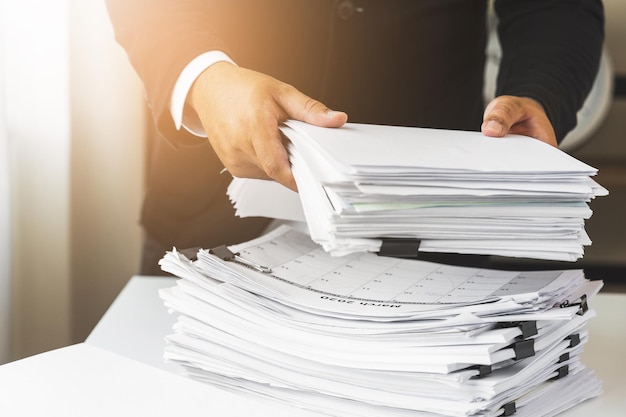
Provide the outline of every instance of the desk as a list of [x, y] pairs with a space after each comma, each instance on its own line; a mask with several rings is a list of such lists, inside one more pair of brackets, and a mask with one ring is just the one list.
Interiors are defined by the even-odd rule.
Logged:
[[[163, 362], [164, 337], [171, 333], [174, 317], [168, 314], [158, 295], [158, 289], [174, 285], [174, 279], [161, 277], [133, 277], [125, 287], [84, 343], [89, 353], [99, 354], [106, 352], [127, 361], [147, 378], [163, 382], [155, 389], [152, 383], [152, 392], [141, 391], [133, 398], [154, 398], [158, 407], [151, 407], [161, 412], [153, 415], [168, 415], [172, 408], [167, 399], [172, 397], [172, 393], [186, 392], [186, 398], [193, 398], [187, 403], [195, 409], [186, 410], [187, 415], [211, 415], [217, 413], [232, 416], [244, 416], [254, 412], [259, 416], [265, 414], [264, 410], [276, 417], [283, 414], [293, 417], [314, 417], [316, 414], [264, 402], [257, 406], [256, 399], [248, 398], [244, 401], [236, 401], [232, 394], [225, 393], [207, 385], [172, 374], [178, 372], [175, 367]], [[582, 356], [585, 365], [594, 370], [603, 382], [604, 394], [564, 413], [561, 417], [622, 416], [626, 407], [626, 361], [624, 357], [626, 342], [626, 294], [607, 294], [601, 293], [591, 300], [590, 305], [597, 311], [597, 316], [589, 324], [589, 341]], [[64, 385], [52, 387], [51, 395], [71, 397], [71, 393], [63, 392]], [[110, 373], [113, 365], [96, 367], [90, 372]], [[0, 390], [3, 386], [3, 375], [10, 374], [11, 368], [3, 374], [3, 368], [11, 365], [0, 366]], [[130, 374], [120, 383], [128, 385], [137, 384]], [[73, 415], [65, 413], [56, 414], [48, 406], [46, 415]], [[23, 390], [35, 388], [32, 384], [25, 382]], [[3, 408], [2, 390], [0, 391], [0, 412]], [[159, 397], [160, 391], [170, 393], [165, 397]], [[238, 402], [236, 407], [229, 405], [233, 401]], [[86, 411], [83, 415], [97, 415]], [[110, 359], [105, 355], [104, 362]], [[181, 401], [175, 401], [180, 407]], [[207, 401], [212, 396], [217, 398]]]
[[171, 277], [157, 277], [135, 276], [128, 282], [87, 338], [86, 343], [136, 360], [169, 371], [178, 372], [178, 368], [172, 364], [165, 363], [163, 359], [165, 344], [165, 336], [171, 333], [175, 320], [175, 316], [169, 314], [158, 294], [159, 289], [174, 286], [176, 279]]

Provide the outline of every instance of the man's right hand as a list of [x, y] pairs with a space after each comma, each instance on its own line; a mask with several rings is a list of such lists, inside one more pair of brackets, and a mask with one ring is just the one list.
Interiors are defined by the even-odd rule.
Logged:
[[278, 126], [287, 119], [295, 119], [323, 127], [340, 127], [347, 122], [347, 113], [330, 110], [323, 104], [305, 95], [293, 87], [269, 76], [224, 62], [219, 62], [211, 66], [200, 75], [191, 88], [188, 98], [188, 102], [198, 115], [213, 148], [225, 167], [233, 176], [251, 178], [272, 179], [293, 190], [298, 190], [292, 174], [287, 152]]

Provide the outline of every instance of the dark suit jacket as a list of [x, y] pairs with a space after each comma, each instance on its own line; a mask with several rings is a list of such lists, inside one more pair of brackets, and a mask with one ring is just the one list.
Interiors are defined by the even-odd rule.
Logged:
[[[234, 242], [259, 232], [262, 223], [236, 224], [224, 192], [229, 179], [216, 173], [222, 167], [206, 141], [175, 129], [169, 111], [170, 92], [183, 67], [202, 52], [218, 49], [227, 52], [239, 65], [275, 76], [335, 109], [347, 111], [351, 122], [359, 122], [471, 130], [478, 130], [482, 120], [486, 0], [106, 0], [117, 39], [127, 52], [131, 62], [144, 83], [147, 99], [160, 135], [167, 139], [155, 141], [149, 177], [148, 193], [142, 219], [149, 232], [165, 243], [187, 246], [207, 246], [210, 235], [224, 243]], [[503, 54], [497, 93], [530, 96], [543, 104], [560, 139], [576, 125], [576, 114], [591, 86], [597, 70], [603, 38], [603, 8], [600, 0], [496, 0]]]

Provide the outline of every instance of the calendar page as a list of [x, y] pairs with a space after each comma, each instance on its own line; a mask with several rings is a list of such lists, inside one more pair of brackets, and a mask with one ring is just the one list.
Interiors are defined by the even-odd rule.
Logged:
[[280, 227], [271, 233], [241, 245], [230, 247], [242, 258], [255, 264], [269, 268], [270, 272], [260, 274], [230, 262], [231, 266], [267, 288], [277, 291], [287, 296], [299, 297], [301, 303], [307, 298], [314, 298], [337, 304], [352, 304], [354, 308], [379, 307], [390, 309], [424, 311], [418, 306], [431, 306], [428, 308], [485, 303], [506, 300], [513, 300], [518, 303], [531, 302], [541, 298], [542, 294], [551, 295], [569, 287], [575, 287], [585, 280], [580, 270], [534, 271], [509, 271], [453, 266], [417, 260], [381, 257], [371, 253], [360, 253], [339, 257], [331, 256], [305, 234], [288, 227]]

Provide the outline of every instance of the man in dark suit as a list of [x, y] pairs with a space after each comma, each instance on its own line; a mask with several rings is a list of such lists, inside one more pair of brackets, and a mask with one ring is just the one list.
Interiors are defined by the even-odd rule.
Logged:
[[[487, 0], [217, 0], [106, 0], [117, 37], [142, 80], [160, 138], [154, 142], [149, 168], [148, 189], [141, 220], [148, 234], [147, 242], [157, 253], [145, 262], [149, 268], [170, 247], [209, 246], [239, 242], [259, 234], [268, 222], [263, 219], [236, 219], [224, 192], [230, 177], [219, 173], [224, 166], [234, 176], [272, 179], [295, 190], [295, 185], [278, 127], [283, 120], [292, 118], [323, 126], [340, 127], [348, 118], [357, 122], [483, 131], [493, 137], [518, 132], [555, 145], [576, 125], [576, 111], [581, 107], [597, 72], [604, 32], [603, 6], [600, 0], [495, 0], [495, 10], [499, 19], [498, 31], [503, 53], [495, 99], [485, 107], [482, 94], [485, 53]], [[158, 272], [144, 267], [142, 273]]]

